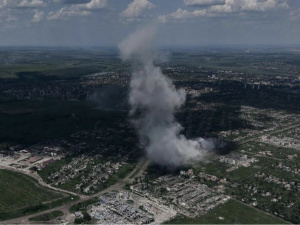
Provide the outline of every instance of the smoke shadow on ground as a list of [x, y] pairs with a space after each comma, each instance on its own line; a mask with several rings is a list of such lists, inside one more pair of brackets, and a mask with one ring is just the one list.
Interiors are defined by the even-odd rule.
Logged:
[[217, 140], [215, 143], [215, 148], [213, 150], [214, 153], [218, 155], [226, 155], [233, 151], [237, 150], [238, 148], [238, 144], [236, 142], [224, 140]]
[[[187, 95], [187, 100], [184, 106], [176, 115], [177, 120], [181, 123], [184, 128], [183, 133], [189, 138], [194, 138], [199, 137], [208, 138], [213, 137], [218, 138], [215, 134], [221, 131], [233, 131], [245, 129], [250, 129], [254, 130], [256, 129], [250, 122], [246, 120], [241, 117], [241, 104], [231, 104], [225, 101], [217, 101], [214, 99], [210, 99], [210, 97], [205, 94], [200, 95], [202, 96], [196, 97], [192, 99], [190, 95]], [[205, 82], [193, 82], [186, 81], [182, 82], [176, 82], [178, 88], [190, 87], [197, 90], [198, 89], [200, 90], [206, 87], [211, 87], [211, 83]], [[204, 103], [205, 106], [198, 109], [196, 103]], [[212, 107], [205, 107], [210, 104]], [[222, 93], [220, 93], [220, 98], [222, 98]]]
[[[183, 109], [177, 113], [176, 117], [185, 128], [184, 133], [187, 137], [192, 138], [198, 137], [200, 136], [205, 138], [209, 137], [213, 137], [214, 133], [217, 133], [221, 131], [233, 131], [247, 129], [255, 130], [263, 128], [254, 127], [250, 122], [242, 118], [241, 111], [241, 105], [262, 109], [283, 110], [289, 113], [300, 113], [300, 95], [294, 90], [278, 86], [275, 87], [271, 86], [255, 86], [246, 85], [242, 82], [226, 80], [216, 82], [192, 82], [186, 81], [177, 83], [177, 87], [184, 87], [188, 86], [194, 89], [212, 88], [215, 92], [205, 93], [202, 94], [198, 97], [194, 97], [195, 102], [191, 101], [191, 97], [188, 95], [187, 101]], [[257, 121], [264, 122], [273, 120], [273, 118], [266, 114], [260, 114], [256, 119]], [[212, 109], [189, 110], [196, 107], [196, 102], [204, 103], [204, 105], [211, 105]]]
[[112, 85], [104, 85], [94, 90], [93, 93], [88, 96], [87, 99], [89, 101], [95, 102], [98, 106], [99, 111], [100, 110], [108, 110], [117, 111], [121, 110], [124, 111], [129, 109], [128, 102], [128, 86]]
[[234, 109], [230, 109], [227, 105], [223, 107], [218, 107], [214, 110], [193, 110], [195, 111], [187, 110], [183, 110], [177, 113], [176, 117], [181, 124], [185, 128], [183, 132], [187, 137], [192, 139], [197, 137], [210, 138], [214, 137], [217, 138], [214, 133], [222, 131], [227, 131], [231, 130], [232, 131], [244, 129], [250, 129], [255, 130], [256, 128], [247, 121], [241, 118], [240, 107], [235, 107]]
[[[253, 126], [250, 122], [241, 117], [241, 105], [262, 109], [277, 110], [282, 110], [288, 113], [300, 113], [300, 99], [299, 90], [295, 87], [274, 86], [260, 85], [246, 85], [242, 82], [229, 80], [221, 80], [223, 81], [213, 82], [180, 82], [176, 85], [184, 87], [188, 86], [200, 89], [206, 87], [212, 88], [215, 92], [205, 93], [201, 94], [199, 97], [195, 97], [196, 102], [201, 102], [207, 105], [212, 105], [214, 109], [184, 110], [187, 109], [191, 109], [195, 107], [195, 102], [191, 101], [190, 96], [188, 96], [185, 106], [176, 116], [185, 129], [184, 132], [187, 137], [192, 138], [200, 136], [205, 138], [209, 137], [213, 137], [213, 134], [222, 131], [250, 129], [254, 130], [261, 129]], [[227, 141], [225, 147], [220, 148], [216, 147], [215, 152], [218, 154], [226, 154], [237, 149], [237, 144], [231, 141]], [[273, 120], [273, 117], [263, 114], [256, 118], [257, 121], [264, 122]]]
[[178, 175], [181, 170], [185, 170], [190, 169], [190, 166], [186, 165], [176, 166], [170, 166], [162, 165], [152, 162], [147, 168], [146, 172], [146, 176], [151, 180], [152, 180], [165, 175]]

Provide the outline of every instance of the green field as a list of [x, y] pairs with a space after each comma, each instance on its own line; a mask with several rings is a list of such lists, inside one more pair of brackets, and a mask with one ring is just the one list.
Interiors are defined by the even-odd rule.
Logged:
[[120, 59], [116, 58], [116, 51], [108, 51], [104, 49], [99, 49], [95, 50], [91, 49], [87, 50], [79, 49], [55, 49], [37, 48], [33, 49], [27, 48], [29, 49], [14, 49], [14, 51], [4, 49], [0, 49], [0, 63], [2, 63], [0, 70], [0, 78], [10, 78], [28, 80], [35, 80], [37, 76], [42, 80], [57, 78], [71, 79], [80, 77], [80, 76], [104, 70], [112, 70], [115, 66], [120, 64]]
[[59, 211], [52, 211], [54, 212], [47, 213], [39, 216], [33, 217], [28, 220], [33, 221], [47, 221], [55, 219], [60, 216], [63, 216], [64, 215], [63, 212]]
[[[35, 48], [19, 49], [21, 48], [5, 49], [0, 49], [0, 63], [2, 63], [0, 70], [0, 78], [19, 78], [23, 79], [32, 77], [28, 73], [34, 73], [43, 78], [49, 77], [62, 78], [66, 79], [70, 78], [79, 77], [90, 73], [102, 71], [114, 71], [119, 65], [126, 65], [126, 63], [122, 63], [118, 57], [118, 52], [114, 49], [77, 49], [75, 48], [71, 49]], [[192, 66], [201, 66], [207, 68], [226, 70], [232, 70], [247, 73], [256, 73], [264, 75], [281, 75], [279, 71], [275, 71], [261, 65], [257, 66], [257, 62], [284, 62], [293, 65], [300, 65], [298, 54], [290, 51], [290, 49], [252, 49], [251, 52], [244, 52], [250, 49], [236, 48], [216, 49], [212, 49], [200, 49], [172, 50], [171, 54], [169, 59], [171, 63]]]
[[[233, 167], [233, 165], [222, 163], [217, 159], [206, 164], [204, 163], [200, 163], [196, 165], [194, 165], [195, 173], [203, 172], [217, 176], [220, 179], [225, 178], [229, 181], [234, 182], [239, 182], [242, 180], [247, 179], [252, 176], [259, 171], [260, 171], [265, 168], [268, 168], [272, 163], [277, 162], [271, 158], [263, 157], [255, 157], [255, 158], [259, 160], [258, 162], [252, 163], [250, 167], [245, 167], [241, 166], [238, 168], [230, 172], [226, 172], [226, 170], [232, 167]], [[247, 156], [250, 158], [254, 157], [252, 154]]]
[[167, 222], [167, 224], [288, 224], [278, 218], [274, 217], [256, 209], [245, 205], [241, 203], [234, 200], [229, 200], [228, 202], [210, 211], [206, 214], [202, 216], [195, 218], [188, 218], [183, 216], [179, 216]]
[[37, 181], [30, 177], [22, 174], [5, 170], [0, 170], [0, 220], [4, 220], [13, 218], [18, 217], [54, 207], [70, 201], [76, 197], [65, 194], [62, 194], [41, 186], [37, 182]]

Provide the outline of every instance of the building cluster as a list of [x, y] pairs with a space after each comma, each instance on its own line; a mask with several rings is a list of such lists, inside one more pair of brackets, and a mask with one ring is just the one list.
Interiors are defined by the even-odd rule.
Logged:
[[267, 71], [275, 72], [283, 74], [286, 74], [287, 70], [290, 76], [295, 75], [297, 76], [300, 72], [299, 68], [297, 65], [289, 64], [281, 62], [265, 62], [261, 61], [263, 62], [256, 62], [252, 64], [253, 68], [258, 69], [269, 70]]
[[292, 148], [298, 150], [300, 150], [300, 139], [297, 139], [289, 137], [280, 137], [267, 135], [263, 135], [261, 138], [261, 142], [277, 146], [281, 147]]
[[124, 222], [134, 224], [149, 224], [155, 221], [154, 216], [147, 212], [139, 208], [143, 207], [138, 208], [133, 204], [126, 200], [131, 200], [130, 193], [126, 192], [111, 192], [106, 194], [100, 198], [100, 203], [92, 206], [90, 210], [90, 214], [93, 218], [97, 219], [99, 223], [103, 224]]
[[300, 139], [300, 128], [296, 127], [296, 128], [286, 131], [285, 134], [287, 136], [292, 137], [296, 139]]
[[264, 157], [268, 156], [266, 157], [272, 157], [273, 155], [271, 151], [260, 151], [255, 155], [258, 156], [266, 156]]
[[196, 176], [192, 175], [192, 171], [188, 170], [183, 174], [182, 170], [178, 176], [167, 175], [160, 177], [152, 181], [146, 189], [142, 182], [131, 186], [131, 191], [142, 194], [146, 196], [153, 196], [159, 199], [166, 204], [173, 205], [177, 212], [190, 217], [195, 217], [199, 215], [203, 214], [221, 204], [225, 203], [229, 198], [229, 197], [222, 194], [217, 190], [209, 188], [207, 185], [198, 182]]
[[129, 221], [121, 215], [113, 211], [108, 207], [104, 206], [106, 205], [102, 203], [101, 204], [97, 204], [92, 206], [89, 212], [90, 216], [97, 221], [98, 224], [125, 224], [129, 223]]
[[273, 190], [267, 190], [262, 186], [258, 186], [255, 182], [253, 183], [244, 185], [243, 190], [244, 195], [242, 196], [241, 200], [255, 207], [262, 208], [266, 210], [270, 211], [270, 206], [274, 206], [272, 208], [272, 213], [282, 218], [284, 217], [283, 212], [278, 209], [280, 208], [274, 207], [277, 202], [279, 205], [283, 205], [286, 208], [290, 208], [295, 203], [290, 199], [286, 199], [279, 191], [279, 193], [274, 191], [274, 187]]
[[198, 215], [204, 214], [213, 209], [217, 206], [221, 204], [223, 204], [227, 202], [230, 198], [230, 196], [225, 195], [221, 194], [220, 195], [216, 195], [212, 197], [205, 200], [199, 204], [198, 208], [200, 212], [200, 214]]
[[91, 194], [96, 192], [111, 176], [119, 171], [119, 170], [125, 163], [124, 161], [114, 162], [111, 161], [103, 162], [101, 155], [92, 156], [83, 155], [74, 158], [70, 163], [65, 165], [59, 170], [52, 173], [48, 178], [49, 183], [54, 186], [59, 186], [67, 183], [76, 178], [78, 181], [75, 185], [75, 190], [87, 194]]
[[184, 66], [170, 63], [167, 67], [164, 68], [164, 71], [168, 74], [174, 79], [187, 80], [204, 78], [209, 81], [212, 80], [218, 81], [223, 80], [230, 80], [239, 81], [244, 83], [250, 86], [254, 89], [258, 89], [260, 85], [276, 86], [280, 85], [284, 85], [288, 86], [293, 85], [300, 85], [299, 72], [299, 67], [295, 65], [288, 64], [279, 62], [256, 62], [252, 64], [247, 63], [247, 66], [251, 66], [253, 70], [263, 70], [283, 75], [272, 76], [266, 75], [259, 73], [246, 74], [242, 72], [235, 71], [229, 70], [214, 69], [202, 67], [201, 65], [197, 67], [188, 66]]
[[252, 137], [264, 135], [264, 133], [268, 133], [273, 131], [277, 129], [283, 128], [289, 125], [293, 125], [300, 120], [299, 114], [295, 113], [286, 113], [286, 112], [273, 109], [266, 109], [254, 107], [253, 106], [241, 105], [240, 114], [240, 118], [247, 124], [242, 130], [228, 131], [224, 131], [220, 132], [220, 135], [226, 137], [232, 135], [234, 141], [241, 141]]
[[179, 174], [180, 174], [180, 176], [192, 178], [194, 177], [194, 173], [193, 169], [188, 169], [187, 171], [181, 170]]
[[54, 141], [52, 142], [45, 142], [41, 143], [25, 148], [21, 146], [11, 146], [6, 149], [1, 151], [0, 157], [0, 161], [2, 165], [16, 168], [24, 170], [28, 172], [34, 172], [38, 170], [41, 170], [47, 166], [51, 164], [57, 160], [59, 160], [64, 157], [67, 151], [64, 147], [62, 147], [60, 143]]
[[[285, 197], [291, 202], [289, 194], [298, 193], [300, 187], [297, 177], [300, 173], [297, 163], [298, 153], [285, 156], [287, 160], [283, 163], [277, 157], [276, 150], [264, 149], [262, 143], [300, 150], [300, 128], [285, 130], [280, 135], [266, 134], [300, 123], [299, 107], [300, 81], [299, 66], [273, 61], [256, 60], [246, 64], [250, 71], [259, 70], [263, 72], [252, 74], [226, 69], [216, 69], [206, 68], [199, 65], [187, 65], [176, 63], [164, 63], [162, 67], [163, 73], [172, 78], [177, 88], [184, 88], [187, 93], [187, 104], [178, 114], [184, 125], [187, 137], [216, 135], [239, 143], [260, 137], [260, 147], [254, 151], [242, 150], [238, 153], [232, 153], [217, 158], [218, 162], [224, 163], [229, 169], [222, 171], [219, 177], [203, 172], [196, 174], [192, 169], [180, 171], [179, 175], [161, 176], [154, 180], [142, 179], [131, 184], [129, 191], [107, 193], [89, 209], [88, 213], [101, 224], [130, 223], [140, 224], [161, 223], [178, 213], [191, 217], [199, 216], [227, 201], [231, 198], [225, 195], [225, 189], [233, 193], [240, 188], [241, 198], [245, 198], [254, 206], [267, 203], [258, 198], [267, 199], [272, 203], [285, 200], [279, 193], [289, 192]], [[71, 135], [70, 143], [44, 143], [25, 148], [18, 146], [12, 146], [5, 152], [0, 152], [1, 165], [33, 171], [42, 169], [72, 152], [73, 154], [59, 170], [53, 171], [48, 177], [48, 181], [51, 185], [64, 188], [70, 184], [72, 191], [87, 194], [96, 193], [118, 173], [130, 158], [132, 151], [137, 157], [138, 140], [133, 126], [123, 120], [112, 118], [111, 121], [96, 122], [94, 129], [81, 131]], [[119, 65], [119, 60], [108, 61], [107, 70], [111, 71], [82, 76], [78, 79], [38, 82], [8, 81], [0, 83], [0, 100], [71, 100], [88, 99], [93, 96], [97, 99], [96, 90], [107, 85], [115, 85], [121, 88], [128, 85], [130, 74], [128, 65]], [[278, 163], [270, 167], [272, 171], [256, 163], [261, 156], [270, 157], [264, 161], [276, 160]], [[245, 169], [245, 178], [233, 183], [222, 176], [242, 176]], [[236, 173], [228, 173], [241, 167], [250, 167], [252, 164], [253, 168], [244, 168]], [[263, 75], [265, 72], [283, 74], [275, 76]], [[75, 217], [82, 218], [82, 212], [77, 212]], [[281, 176], [289, 172], [292, 178]], [[254, 172], [248, 177], [248, 171]], [[91, 155], [91, 151], [98, 155]], [[247, 186], [242, 184], [248, 182]], [[261, 168], [261, 172], [257, 172]]]
[[291, 190], [296, 188], [297, 189], [300, 191], [300, 183], [297, 187], [297, 184], [294, 182], [293, 181], [289, 182], [284, 180], [285, 179], [275, 177], [275, 176], [264, 173], [258, 172], [260, 173], [256, 173], [255, 176], [256, 177], [265, 181], [269, 183], [272, 183], [283, 186], [286, 190]]
[[89, 88], [84, 86], [79, 83], [70, 82], [64, 81], [52, 81], [48, 82], [42, 82], [37, 84], [35, 83], [28, 83], [24, 84], [24, 83], [19, 84], [19, 83], [7, 85], [0, 93], [0, 95], [3, 99], [24, 100], [35, 100], [54, 99], [65, 100], [84, 99], [92, 90]]
[[123, 69], [124, 70], [113, 72], [105, 72], [97, 73], [85, 76], [80, 79], [81, 84], [88, 87], [98, 87], [107, 84], [112, 85], [118, 85], [122, 86], [127, 85], [130, 79], [130, 74], [126, 71]]
[[292, 174], [300, 175], [300, 169], [296, 168], [292, 168], [284, 165], [282, 164], [284, 163], [280, 162], [274, 166], [276, 167], [274, 168], [278, 168], [284, 171], [294, 173]]
[[[281, 98], [274, 100], [271, 106], [266, 109], [265, 107], [261, 107], [264, 102], [257, 102], [257, 92], [260, 92], [260, 99], [271, 98], [274, 96], [270, 93], [268, 86], [263, 86], [263, 90], [255, 91], [251, 88], [259, 89], [259, 84], [252, 86], [247, 83], [241, 84], [227, 85], [232, 88], [228, 88], [218, 80], [203, 81], [198, 77], [198, 82], [189, 83], [183, 87], [186, 89], [189, 94], [189, 98], [187, 103], [188, 113], [185, 119], [185, 124], [192, 124], [197, 122], [197, 135], [204, 135], [216, 129], [214, 122], [215, 118], [214, 114], [218, 114], [218, 121], [216, 134], [226, 139], [230, 139], [234, 141], [241, 141], [258, 136], [264, 135], [266, 133], [291, 125], [299, 121], [300, 117], [298, 113], [292, 113], [297, 108], [297, 104], [289, 103]], [[220, 116], [218, 110], [219, 109], [224, 107], [222, 100], [226, 97], [222, 97], [227, 95], [229, 99], [234, 99], [238, 96], [241, 96], [239, 100], [241, 103], [239, 111], [233, 111], [223, 112]], [[290, 107], [295, 109], [288, 113], [282, 110], [274, 109], [273, 103], [287, 109]], [[221, 100], [219, 101], [202, 100], [204, 96], [208, 96], [210, 95]], [[197, 118], [197, 114], [192, 114], [196, 110], [201, 110], [201, 115], [205, 120]], [[186, 127], [187, 134], [194, 132], [187, 127]], [[296, 98], [294, 93], [293, 101], [297, 102]], [[248, 92], [246, 97], [244, 92]], [[221, 96], [220, 97], [220, 92], [224, 94]], [[225, 98], [224, 102], [229, 101]], [[283, 105], [288, 103], [288, 106]]]
[[219, 159], [220, 162], [223, 163], [230, 164], [236, 166], [241, 166], [248, 167], [253, 163], [259, 161], [255, 158], [247, 158], [249, 157], [245, 154], [235, 153], [231, 153], [225, 156], [221, 156]]
[[43, 154], [51, 156], [62, 155], [66, 154], [70, 151], [64, 146], [66, 146], [69, 144], [68, 141], [64, 140], [59, 141], [53, 140], [49, 140], [31, 146], [25, 149], [27, 150], [27, 151], [38, 154]]
[[212, 175], [202, 172], [201, 171], [198, 175], [198, 177], [206, 181], [210, 181], [217, 182], [219, 179], [218, 180], [217, 176]]

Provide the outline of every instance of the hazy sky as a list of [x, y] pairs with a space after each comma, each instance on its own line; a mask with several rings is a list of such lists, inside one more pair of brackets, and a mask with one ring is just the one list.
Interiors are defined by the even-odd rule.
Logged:
[[140, 27], [149, 24], [157, 24], [159, 30], [156, 43], [163, 46], [193, 46], [245, 44], [254, 45], [260, 44], [283, 45], [300, 45], [300, 0], [0, 0], [0, 46], [16, 45], [55, 46], [116, 46], [127, 34]]

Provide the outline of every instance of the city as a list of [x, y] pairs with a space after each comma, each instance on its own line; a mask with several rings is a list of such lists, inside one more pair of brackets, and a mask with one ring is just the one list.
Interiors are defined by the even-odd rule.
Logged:
[[82, 0], [70, 1], [20, 0], [12, 1], [0, 0], [0, 224], [263, 224], [300, 224], [300, 81], [299, 2], [294, 0], [164, 0]]

